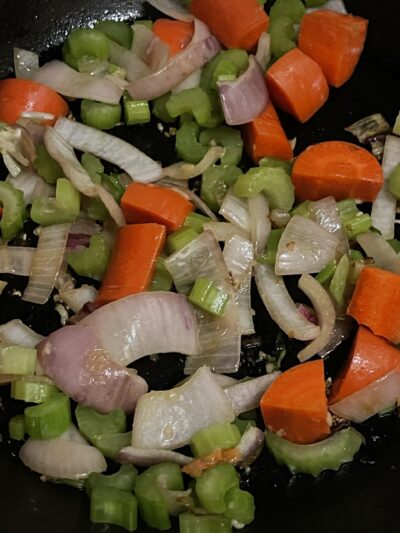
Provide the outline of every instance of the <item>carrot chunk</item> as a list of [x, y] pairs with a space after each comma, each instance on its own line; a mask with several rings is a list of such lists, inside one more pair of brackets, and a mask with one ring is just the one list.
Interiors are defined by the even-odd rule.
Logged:
[[171, 56], [179, 52], [189, 44], [193, 36], [194, 27], [193, 23], [175, 20], [160, 18], [155, 21], [152, 28], [154, 34], [169, 47], [170, 54]]
[[271, 430], [278, 433], [284, 438], [292, 442], [302, 444], [312, 443], [323, 439], [330, 434], [330, 428], [328, 422], [328, 409], [325, 389], [324, 368], [322, 359], [304, 363], [287, 370], [276, 379], [263, 395], [260, 405], [265, 425]]
[[370, 202], [375, 199], [383, 184], [383, 175], [382, 170], [376, 158], [365, 149], [351, 143], [339, 141], [327, 141], [310, 146], [298, 156], [293, 167], [292, 180], [295, 187], [296, 197], [300, 200], [317, 200], [329, 196], [334, 196], [337, 201], [348, 198], [355, 198]]

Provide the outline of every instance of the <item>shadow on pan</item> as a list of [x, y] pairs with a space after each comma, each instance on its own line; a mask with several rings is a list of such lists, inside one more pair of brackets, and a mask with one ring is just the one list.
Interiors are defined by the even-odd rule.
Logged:
[[[256, 521], [244, 530], [250, 533], [338, 533], [398, 533], [400, 529], [400, 508], [397, 495], [400, 484], [400, 426], [397, 416], [391, 415], [381, 419], [373, 419], [359, 428], [366, 438], [366, 445], [355, 462], [344, 466], [339, 473], [326, 472], [317, 479], [300, 475], [291, 478], [285, 469], [276, 465], [265, 451], [242, 480], [243, 485], [255, 494], [257, 514]], [[360, 64], [351, 80], [341, 89], [332, 91], [329, 101], [307, 124], [300, 126], [288, 117], [282, 117], [289, 137], [297, 136], [297, 152], [314, 142], [336, 139], [355, 141], [353, 137], [344, 131], [344, 127], [373, 112], [380, 112], [393, 124], [400, 106], [400, 34], [398, 30], [400, 7], [398, 0], [347, 0], [349, 12], [367, 17], [370, 21], [368, 41]], [[3, 386], [0, 398], [0, 466], [0, 533], [42, 532], [57, 533], [117, 533], [120, 528], [90, 524], [88, 498], [71, 488], [42, 483], [37, 475], [26, 470], [16, 456], [17, 450], [7, 439], [7, 419], [22, 407], [8, 399]], [[72, 28], [89, 24], [103, 18], [127, 20], [156, 14], [139, 1], [107, 0], [0, 0], [0, 79], [12, 73], [12, 45], [44, 52], [44, 57], [51, 57]], [[19, 317], [45, 335], [57, 327], [60, 321], [51, 305], [43, 309], [23, 302], [9, 290], [0, 300], [0, 323]], [[136, 127], [129, 131], [121, 130], [116, 133], [127, 137], [152, 156], [166, 162], [173, 158], [173, 145], [151, 127]], [[261, 370], [255, 362], [259, 349], [267, 349], [274, 335], [260, 303], [256, 301], [257, 319], [257, 335], [244, 344], [245, 361], [241, 372], [257, 375]], [[154, 388], [168, 387], [179, 379], [183, 362], [180, 357], [168, 356], [158, 363], [142, 362], [139, 370]], [[328, 368], [335, 369], [344, 356], [338, 352], [328, 362]], [[27, 280], [10, 280], [11, 289], [22, 289]], [[143, 526], [138, 530], [144, 533], [154, 531]]]

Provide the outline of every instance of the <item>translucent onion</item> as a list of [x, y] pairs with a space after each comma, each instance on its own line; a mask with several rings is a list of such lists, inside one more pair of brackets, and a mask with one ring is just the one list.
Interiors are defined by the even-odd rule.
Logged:
[[257, 264], [254, 267], [255, 279], [259, 293], [271, 317], [276, 323], [289, 337], [304, 341], [313, 340], [320, 334], [320, 327], [309, 322], [298, 310], [293, 300], [286, 289], [283, 278], [276, 275], [272, 266]]
[[336, 320], [334, 328], [330, 338], [326, 346], [320, 351], [318, 353], [319, 357], [324, 357], [330, 353], [334, 350], [345, 340], [349, 337], [351, 332], [353, 328], [353, 320], [349, 317], [341, 317]]
[[74, 313], [78, 313], [87, 302], [93, 302], [96, 298], [98, 291], [92, 286], [85, 284], [80, 287], [75, 289], [60, 290], [59, 295], [62, 300], [66, 304], [71, 308]]
[[271, 38], [269, 32], [265, 32], [261, 34], [258, 42], [257, 49], [255, 56], [255, 58], [263, 71], [265, 71], [267, 67], [271, 60]]
[[235, 235], [240, 235], [244, 237], [249, 237], [249, 233], [242, 230], [232, 223], [228, 222], [218, 222], [215, 221], [204, 224], [203, 228], [206, 230], [211, 231], [218, 242], [225, 242]]
[[356, 237], [357, 241], [368, 257], [372, 257], [377, 267], [390, 271], [397, 274], [400, 274], [400, 257], [383, 237], [377, 233], [373, 232], [367, 232]]
[[250, 215], [248, 207], [248, 203], [246, 199], [241, 199], [237, 197], [232, 193], [228, 192], [224, 198], [219, 213], [221, 215], [229, 222], [230, 222], [246, 233], [249, 234], [251, 231], [251, 222]]
[[29, 276], [31, 271], [35, 248], [28, 247], [8, 246], [0, 246], [0, 273], [5, 274], [10, 274], [22, 276]]
[[22, 79], [31, 79], [39, 68], [39, 57], [37, 53], [20, 48], [14, 48], [13, 51], [14, 67], [15, 77]]
[[23, 127], [19, 125], [3, 125], [0, 128], [0, 153], [3, 157], [3, 161], [9, 172], [14, 177], [18, 176], [22, 169], [22, 167], [29, 167], [33, 162], [36, 157], [36, 149], [32, 138], [28, 131]]
[[118, 455], [118, 462], [125, 464], [127, 463], [142, 467], [146, 467], [166, 462], [173, 463], [183, 466], [191, 462], [193, 458], [171, 450], [149, 449], [138, 447], [129, 446], [121, 449]]
[[304, 292], [311, 302], [318, 318], [318, 324], [320, 328], [320, 334], [304, 348], [299, 352], [297, 356], [301, 363], [306, 361], [318, 353], [326, 347], [332, 335], [335, 324], [336, 316], [335, 310], [331, 299], [324, 287], [313, 277], [307, 274], [301, 276], [298, 284], [299, 288]]
[[[150, 69], [143, 59], [138, 56], [137, 54], [114, 42], [110, 41], [110, 54], [109, 58], [111, 62], [126, 70], [126, 77], [128, 81], [133, 82], [141, 78], [150, 74]], [[136, 32], [135, 34], [135, 41], [136, 39]]]
[[68, 429], [57, 438], [59, 439], [76, 442], [77, 443], [89, 446], [89, 444], [83, 436], [75, 425], [71, 423]]
[[195, 71], [186, 78], [179, 84], [172, 89], [172, 94], [178, 94], [184, 90], [185, 90], [198, 87], [200, 83], [201, 75], [201, 69], [200, 69], [196, 71]]
[[185, 6], [186, 2], [175, 0], [147, 0], [149, 4], [156, 8], [160, 12], [174, 19], [189, 22], [193, 20], [194, 16], [187, 10]]
[[210, 148], [201, 161], [195, 165], [191, 163], [183, 162], [176, 163], [162, 169], [162, 177], [168, 177], [177, 180], [187, 180], [198, 176], [204, 173], [207, 169], [218, 161], [225, 153], [225, 149], [219, 146], [215, 146]]
[[256, 196], [248, 199], [248, 209], [250, 214], [251, 232], [251, 239], [254, 245], [256, 254], [260, 254], [264, 252], [268, 236], [271, 230], [271, 222], [269, 218], [269, 208], [268, 201], [262, 193]]
[[291, 218], [290, 214], [280, 209], [273, 209], [270, 214], [270, 219], [274, 226], [278, 228], [282, 228], [286, 226], [290, 220]]
[[261, 452], [264, 444], [265, 438], [265, 433], [260, 429], [256, 427], [250, 426], [245, 431], [242, 436], [240, 441], [236, 447], [237, 452], [240, 457], [240, 461], [238, 464], [241, 468], [245, 468], [252, 464]]
[[236, 416], [253, 409], [258, 408], [261, 398], [264, 393], [278, 376], [282, 373], [278, 371], [256, 378], [248, 379], [233, 385], [224, 388], [225, 393], [228, 398]]
[[288, 224], [283, 232], [279, 242], [275, 267], [275, 273], [278, 275], [292, 275], [308, 273], [318, 273], [331, 261], [335, 259], [339, 244], [339, 241], [335, 235], [329, 232], [317, 223], [307, 218], [295, 215]]
[[10, 183], [17, 189], [21, 190], [24, 194], [24, 200], [26, 205], [31, 204], [34, 198], [47, 198], [55, 196], [55, 187], [47, 183], [41, 177], [31, 170], [27, 169], [20, 172], [20, 174], [14, 178], [8, 177], [6, 181]]
[[341, 221], [339, 212], [334, 198], [330, 196], [314, 202], [311, 202], [310, 209], [312, 221], [313, 220], [330, 233], [336, 236], [339, 242], [338, 250], [343, 254], [348, 253], [349, 249], [349, 245], [347, 237]]
[[4, 346], [11, 345], [16, 345], [28, 348], [34, 348], [44, 337], [38, 334], [18, 319], [14, 319], [0, 326], [0, 341]]

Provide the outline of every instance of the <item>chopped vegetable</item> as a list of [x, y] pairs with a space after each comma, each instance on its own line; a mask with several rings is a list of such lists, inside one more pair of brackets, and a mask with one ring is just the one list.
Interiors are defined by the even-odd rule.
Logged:
[[115, 524], [129, 531], [135, 531], [137, 528], [137, 499], [133, 494], [110, 487], [104, 488], [96, 487], [91, 491], [90, 500], [90, 520], [95, 523]]
[[255, 514], [254, 496], [247, 491], [235, 487], [226, 492], [225, 498], [227, 509], [224, 514], [227, 517], [235, 521], [240, 524], [249, 524], [254, 520]]
[[25, 419], [24, 415], [16, 415], [10, 419], [8, 425], [10, 438], [14, 440], [23, 440], [26, 432], [25, 423]]
[[224, 165], [212, 165], [202, 174], [201, 193], [201, 198], [211, 210], [218, 212], [229, 189], [237, 180], [242, 174], [242, 170], [236, 166]]
[[68, 397], [63, 394], [56, 394], [50, 399], [39, 405], [26, 408], [24, 412], [26, 431], [31, 438], [44, 440], [47, 439], [52, 439], [57, 437], [67, 430], [71, 422], [71, 418], [70, 401]]
[[158, 257], [154, 274], [152, 281], [150, 285], [149, 290], [154, 291], [170, 291], [173, 286], [173, 281], [171, 276], [165, 266], [165, 257]]
[[93, 489], [98, 488], [106, 489], [110, 488], [128, 492], [132, 492], [134, 488], [137, 476], [137, 471], [135, 467], [131, 465], [122, 465], [118, 471], [111, 475], [105, 475], [95, 472], [91, 473], [85, 481], [85, 489], [88, 495], [90, 496]]
[[106, 130], [114, 128], [121, 120], [121, 108], [120, 104], [107, 104], [90, 100], [83, 99], [81, 103], [81, 118], [83, 123], [100, 130]]
[[96, 23], [94, 29], [103, 33], [110, 39], [120, 45], [126, 47], [124, 48], [130, 49], [132, 44], [133, 37], [133, 33], [130, 25], [126, 23], [121, 21], [111, 20], [104, 20]]
[[128, 94], [124, 94], [123, 100], [124, 116], [125, 122], [127, 126], [128, 126], [150, 122], [151, 118], [151, 114], [149, 105], [147, 101], [143, 100], [133, 100]]
[[10, 345], [1, 349], [0, 354], [0, 373], [7, 374], [33, 375], [35, 371], [36, 361], [36, 349], [28, 348], [21, 346], [14, 346]]
[[188, 227], [184, 227], [170, 234], [167, 239], [167, 248], [169, 255], [183, 248], [192, 241], [197, 238], [198, 234], [193, 228]]
[[27, 379], [19, 381], [13, 381], [11, 385], [11, 397], [17, 400], [21, 400], [28, 403], [34, 403], [41, 404], [57, 394], [58, 390], [57, 387], [49, 380], [39, 380], [36, 378]]
[[107, 268], [110, 258], [111, 252], [110, 247], [106, 240], [102, 234], [95, 234], [90, 237], [90, 242], [89, 247], [83, 250], [72, 251], [67, 254], [67, 260], [72, 269], [79, 275], [94, 278], [102, 278], [107, 270]]
[[202, 506], [207, 512], [217, 514], [227, 512], [227, 504], [226, 497], [229, 490], [233, 488], [239, 488], [239, 479], [234, 466], [227, 464], [220, 464], [202, 473], [200, 477], [196, 479], [196, 484], [195, 486], [196, 494]]
[[100, 414], [93, 408], [82, 405], [78, 405], [75, 411], [79, 429], [82, 434], [87, 440], [93, 444], [96, 437], [102, 435], [126, 432], [126, 418], [125, 413], [121, 410], [116, 410], [107, 414]]
[[2, 181], [0, 184], [0, 202], [2, 209], [0, 223], [1, 237], [3, 241], [9, 241], [18, 235], [22, 230], [26, 213], [23, 192], [15, 188], [14, 188], [12, 184]]
[[97, 435], [93, 437], [93, 444], [96, 448], [100, 450], [104, 457], [112, 459], [114, 461], [118, 461], [121, 450], [126, 447], [130, 445], [131, 441], [131, 432], [127, 432], [123, 433], [116, 433]]
[[203, 457], [218, 449], [225, 449], [234, 448], [239, 443], [241, 436], [239, 430], [235, 424], [223, 423], [215, 424], [201, 430], [192, 437], [191, 444], [191, 449], [195, 457]]
[[199, 307], [210, 314], [217, 316], [221, 316], [224, 314], [225, 308], [229, 298], [229, 295], [217, 287], [214, 281], [205, 278], [197, 278], [190, 292], [188, 298], [191, 303]]
[[231, 520], [220, 515], [198, 515], [186, 512], [179, 515], [179, 533], [231, 533], [232, 530], [231, 525]]
[[329, 290], [334, 299], [339, 306], [344, 306], [345, 302], [345, 293], [350, 266], [349, 259], [347, 255], [343, 255], [337, 264], [332, 278], [329, 286]]
[[63, 172], [59, 164], [51, 157], [46, 148], [44, 143], [40, 143], [36, 150], [36, 158], [34, 162], [34, 167], [38, 173], [47, 183], [51, 184], [55, 184], [59, 178], [65, 177]]
[[194, 30], [193, 23], [177, 20], [172, 20], [163, 18], [159, 18], [154, 23], [152, 29], [154, 34], [167, 45], [171, 56], [179, 52], [191, 42]]

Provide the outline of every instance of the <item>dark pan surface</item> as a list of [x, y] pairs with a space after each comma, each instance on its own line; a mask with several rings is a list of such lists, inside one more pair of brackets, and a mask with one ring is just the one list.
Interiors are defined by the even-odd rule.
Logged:
[[[397, 500], [400, 483], [400, 425], [397, 416], [392, 415], [381, 419], [373, 419], [359, 428], [367, 440], [355, 462], [344, 467], [337, 473], [327, 472], [315, 480], [308, 476], [291, 477], [284, 468], [277, 467], [266, 452], [260, 457], [249, 473], [243, 476], [243, 483], [256, 495], [257, 519], [245, 531], [251, 533], [290, 533], [294, 532], [323, 533], [398, 533], [400, 529], [400, 507]], [[400, 34], [398, 30], [400, 7], [398, 0], [348, 0], [346, 4], [351, 12], [370, 18], [368, 42], [361, 62], [353, 78], [341, 90], [333, 90], [328, 104], [303, 127], [288, 118], [284, 119], [289, 136], [298, 136], [297, 151], [314, 142], [331, 139], [356, 140], [342, 128], [372, 112], [381, 112], [389, 122], [393, 123], [400, 105]], [[23, 407], [8, 399], [5, 386], [0, 391], [0, 490], [0, 533], [44, 532], [53, 533], [117, 533], [120, 528], [90, 524], [88, 498], [70, 487], [46, 484], [22, 465], [16, 456], [18, 449], [7, 440], [7, 419]], [[11, 73], [12, 45], [34, 49], [44, 53], [44, 58], [52, 56], [48, 51], [59, 45], [73, 27], [86, 25], [105, 17], [126, 20], [155, 13], [144, 9], [141, 1], [105, 0], [88, 1], [78, 0], [0, 0], [0, 79]], [[47, 334], [59, 324], [59, 319], [51, 303], [41, 308], [21, 302], [13, 290], [23, 289], [27, 280], [10, 280], [10, 284], [0, 301], [0, 324], [18, 316], [40, 333]], [[240, 374], [257, 375], [262, 369], [256, 361], [259, 349], [270, 351], [276, 330], [262, 312], [262, 306], [256, 301], [257, 316], [256, 321], [257, 336], [246, 340], [243, 347], [245, 358]], [[165, 162], [173, 159], [173, 144], [150, 126], [117, 131], [151, 155]], [[178, 380], [182, 365], [180, 357], [169, 356], [156, 363], [141, 361], [137, 368], [153, 388], [166, 388]], [[339, 352], [327, 361], [327, 374], [334, 373], [348, 350], [349, 343]], [[293, 363], [294, 344], [287, 344], [289, 353], [284, 362], [285, 366]], [[140, 532], [154, 531], [141, 527]]]

